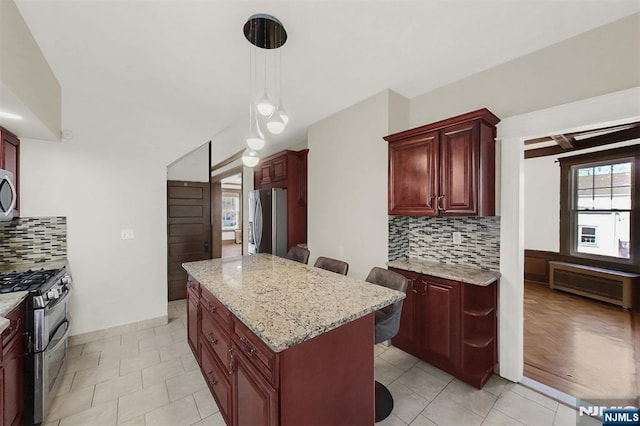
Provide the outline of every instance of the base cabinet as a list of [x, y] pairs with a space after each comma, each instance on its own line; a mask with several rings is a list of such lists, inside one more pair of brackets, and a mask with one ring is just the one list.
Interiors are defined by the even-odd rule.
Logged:
[[0, 358], [0, 394], [1, 398], [0, 405], [1, 411], [0, 426], [18, 426], [22, 424], [24, 402], [23, 387], [24, 362], [25, 344], [24, 340], [25, 308], [25, 304], [23, 301], [19, 306], [9, 313], [7, 317], [10, 321], [9, 327], [5, 329], [0, 338], [2, 344]]
[[[273, 351], [204, 287], [189, 276], [189, 281], [199, 288], [198, 309], [188, 308], [189, 342], [207, 384], [227, 425], [242, 426], [253, 425], [274, 426], [279, 425], [286, 426], [344, 424], [374, 424], [374, 390], [373, 357], [374, 326], [373, 313], [278, 353]], [[198, 346], [192, 344], [191, 330], [198, 330]]]
[[478, 388], [482, 388], [491, 375], [497, 362], [497, 282], [483, 287], [397, 269], [389, 268], [407, 277], [409, 284], [403, 308], [399, 333], [392, 340], [393, 345], [441, 369]]

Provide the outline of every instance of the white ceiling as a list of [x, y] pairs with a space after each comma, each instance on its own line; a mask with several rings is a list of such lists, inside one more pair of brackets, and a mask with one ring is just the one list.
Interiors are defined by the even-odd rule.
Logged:
[[215, 134], [228, 127], [247, 128], [249, 93], [249, 45], [242, 33], [243, 24], [250, 15], [261, 12], [275, 15], [285, 26], [290, 38], [282, 49], [283, 98], [291, 118], [290, 126], [284, 134], [272, 141], [283, 145], [305, 140], [307, 126], [388, 87], [409, 98], [639, 11], [639, 1], [505, 1], [189, 1], [16, 0], [19, 9], [63, 88], [71, 88], [142, 103], [164, 103], [173, 107], [198, 109], [198, 116], [206, 116], [215, 143]]

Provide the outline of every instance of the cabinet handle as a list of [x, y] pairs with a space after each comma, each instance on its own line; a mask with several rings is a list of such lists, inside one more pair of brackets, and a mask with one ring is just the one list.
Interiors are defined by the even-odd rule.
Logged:
[[231, 375], [233, 374], [235, 367], [235, 358], [233, 354], [233, 348], [230, 348], [229, 351], [229, 357], [228, 374]]
[[256, 349], [248, 344], [247, 339], [243, 336], [241, 336], [240, 339], [241, 345], [243, 350], [248, 356], [252, 356], [256, 353]]
[[433, 204], [437, 202], [438, 197], [434, 195], [430, 197], [428, 205], [429, 208], [433, 208]]
[[210, 373], [206, 376], [208, 376], [208, 381], [209, 385], [213, 386], [217, 385], [218, 382], [213, 378], [212, 379], [213, 374], [211, 373]]
[[21, 318], [18, 318], [14, 325], [12, 325], [9, 327], [8, 334], [12, 334], [13, 333], [20, 327], [21, 323]]
[[215, 313], [216, 313], [217, 309], [211, 302], [207, 302], [208, 309], [212, 314]]
[[437, 197], [438, 203], [437, 207], [439, 211], [444, 212], [447, 210], [444, 207], [443, 201], [446, 195], [445, 196], [444, 194]]
[[212, 332], [211, 331], [208, 335], [209, 342], [214, 345], [217, 344], [218, 340], [216, 339], [215, 338]]
[[426, 296], [427, 294], [427, 288], [428, 284], [422, 280], [421, 281], [422, 285], [423, 283], [423, 293], [421, 293], [421, 296]]
[[415, 288], [415, 278], [413, 279], [409, 279], [408, 281], [410, 282], [411, 290], [412, 292], [417, 294], [418, 293], [416, 289]]

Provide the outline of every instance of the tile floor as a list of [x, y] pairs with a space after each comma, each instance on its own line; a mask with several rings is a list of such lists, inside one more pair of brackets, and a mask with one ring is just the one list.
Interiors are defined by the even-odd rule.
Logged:
[[[186, 340], [186, 301], [178, 301], [169, 303], [169, 324], [115, 335], [69, 348], [67, 365], [44, 426], [106, 426], [123, 425], [170, 426], [195, 425], [202, 426], [225, 425], [216, 405], [208, 390]], [[392, 415], [378, 425], [546, 425], [576, 425], [575, 411], [570, 408], [518, 384], [511, 383], [497, 376], [493, 376], [483, 390], [478, 390], [396, 348], [375, 345], [375, 375], [377, 380], [386, 385], [394, 396], [395, 406]]]

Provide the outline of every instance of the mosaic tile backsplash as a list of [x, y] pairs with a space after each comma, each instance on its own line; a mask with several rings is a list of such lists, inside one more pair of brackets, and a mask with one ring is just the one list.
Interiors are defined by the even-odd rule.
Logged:
[[[500, 254], [500, 217], [467, 217], [457, 218], [410, 216], [389, 216], [389, 261], [410, 257], [436, 261], [447, 264], [465, 264], [479, 267], [485, 269], [498, 271]], [[462, 244], [453, 244], [452, 232], [460, 232], [462, 237]]]
[[31, 262], [37, 263], [51, 260], [64, 259], [67, 255], [67, 234], [66, 217], [43, 217], [39, 218], [17, 218], [6, 224], [0, 224], [0, 265], [5, 266], [16, 263]]

